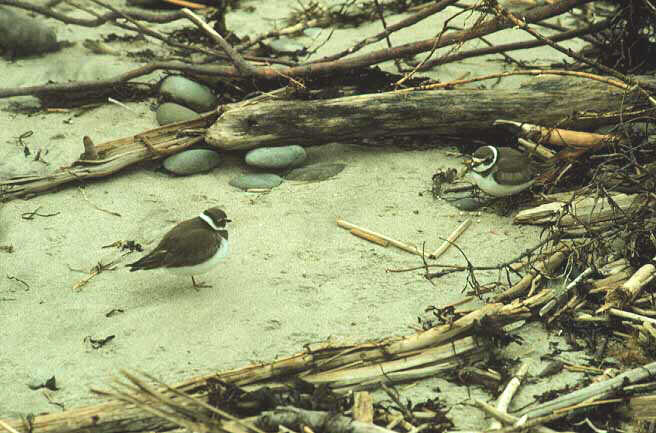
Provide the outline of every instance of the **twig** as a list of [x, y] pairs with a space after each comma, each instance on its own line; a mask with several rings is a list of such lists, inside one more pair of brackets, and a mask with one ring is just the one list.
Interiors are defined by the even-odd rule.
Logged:
[[88, 202], [91, 206], [98, 210], [109, 214], [115, 216], [119, 217], [123, 216], [120, 213], [104, 209], [91, 202], [86, 195], [86, 194], [83, 188], [79, 188], [80, 193], [81, 193], [84, 200]]
[[447, 239], [442, 245], [431, 254], [429, 256], [430, 259], [436, 259], [440, 257], [444, 252], [446, 252], [453, 242], [455, 242], [458, 238], [472, 223], [472, 219], [469, 218], [463, 222]]
[[529, 272], [517, 283], [511, 287], [493, 298], [493, 302], [500, 302], [512, 299], [527, 291], [530, 287], [532, 282], [535, 277], [544, 273], [550, 273], [556, 270], [562, 263], [565, 259], [569, 251], [568, 247], [563, 246], [560, 251], [553, 253], [549, 258], [542, 261], [537, 264], [534, 269]]
[[137, 112], [123, 103], [111, 97], [108, 97], [108, 102], [115, 104], [129, 111], [134, 114], [138, 114]]
[[257, 73], [256, 69], [246, 62], [242, 56], [219, 34], [199, 17], [190, 10], [184, 7], [180, 12], [184, 15], [197, 26], [211, 37], [223, 50], [228, 56], [242, 76], [255, 76]]
[[564, 298], [575, 288], [580, 284], [583, 279], [587, 277], [594, 272], [592, 268], [589, 267], [581, 273], [572, 281], [553, 299], [543, 306], [543, 307], [539, 312], [539, 316], [542, 317], [546, 315], [551, 309], [557, 305], [562, 303]]
[[[38, 13], [55, 19], [67, 24], [72, 24], [87, 27], [97, 27], [105, 23], [116, 19], [123, 16], [117, 11], [110, 12], [95, 19], [84, 19], [72, 17], [56, 12], [52, 8], [40, 6], [31, 2], [24, 2], [17, 0], [0, 0], [0, 5], [6, 5]], [[132, 18], [154, 23], [167, 23], [185, 18], [180, 12], [175, 12], [162, 14], [158, 13], [150, 13], [134, 10], [130, 10], [123, 13]]]
[[[455, 44], [459, 44], [511, 26], [511, 24], [500, 18], [494, 18], [473, 28], [454, 32], [444, 35], [436, 46], [435, 37], [395, 47], [392, 49], [386, 48], [351, 58], [343, 62], [322, 61], [317, 63], [284, 68], [262, 67], [255, 69], [257, 78], [265, 80], [278, 80], [281, 75], [292, 77], [307, 77], [352, 70], [358, 67], [364, 67], [401, 57], [409, 56]], [[0, 89], [0, 98], [25, 95], [37, 95], [58, 92], [67, 92], [73, 89], [78, 91], [94, 89], [105, 89], [133, 78], [145, 75], [159, 69], [170, 69], [180, 71], [194, 72], [205, 75], [217, 75], [229, 77], [238, 77], [242, 76], [235, 67], [218, 65], [188, 65], [181, 62], [155, 62], [106, 80], [96, 81]], [[527, 22], [541, 21], [548, 18], [559, 15], [578, 5], [586, 3], [591, 0], [562, 0], [556, 4], [529, 11], [524, 17]], [[49, 11], [21, 3], [16, 0], [0, 0], [0, 4], [22, 5], [18, 6], [54, 17]], [[112, 13], [112, 19], [119, 17]]]
[[[437, 66], [479, 56], [487, 55], [511, 51], [528, 49], [545, 45], [545, 43], [539, 40], [524, 41], [505, 44], [497, 44], [493, 46], [467, 50], [462, 50], [458, 52], [446, 55], [436, 59], [427, 61], [418, 69], [422, 71], [431, 69]], [[607, 28], [611, 25], [611, 20], [607, 19], [584, 28], [566, 31], [552, 36], [549, 38], [555, 42], [576, 38], [589, 34], [597, 33]]]
[[594, 67], [625, 82], [627, 88], [636, 88], [644, 95], [645, 95], [652, 105], [656, 105], [656, 100], [633, 79], [611, 68], [577, 53], [570, 49], [561, 46], [552, 41], [533, 30], [528, 26], [526, 20], [520, 19], [512, 13], [503, 8], [497, 1], [492, 5], [498, 15], [506, 18], [515, 25], [555, 49], [577, 60]]
[[484, 75], [468, 79], [464, 79], [454, 80], [447, 82], [431, 84], [398, 90], [397, 92], [402, 93], [420, 90], [430, 90], [448, 88], [490, 79], [496, 79], [509, 76], [520, 75], [549, 75], [572, 76], [589, 79], [602, 82], [627, 91], [632, 88], [620, 81], [590, 73], [555, 69], [530, 69], [528, 70], [518, 70]]
[[358, 51], [366, 46], [377, 42], [385, 38], [395, 31], [408, 27], [421, 21], [426, 18], [435, 14], [441, 11], [450, 5], [456, 2], [458, 0], [442, 0], [431, 6], [426, 8], [415, 14], [387, 27], [382, 32], [359, 41], [353, 46], [345, 50], [333, 55], [324, 57], [318, 61], [322, 62], [329, 61], [334, 61]]

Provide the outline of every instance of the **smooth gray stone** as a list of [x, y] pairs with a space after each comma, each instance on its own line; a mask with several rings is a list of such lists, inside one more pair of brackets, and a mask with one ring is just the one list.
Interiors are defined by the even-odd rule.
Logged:
[[162, 81], [159, 91], [160, 94], [165, 100], [175, 102], [190, 108], [197, 112], [205, 112], [213, 110], [217, 104], [217, 99], [208, 87], [181, 76], [170, 76]]
[[165, 125], [171, 123], [195, 119], [201, 116], [191, 109], [175, 103], [164, 103], [159, 106], [156, 116], [159, 125]]
[[296, 167], [303, 163], [307, 157], [306, 150], [302, 147], [295, 144], [290, 146], [256, 148], [248, 152], [245, 157], [245, 161], [248, 165], [260, 168], [276, 169]]
[[291, 170], [285, 177], [287, 180], [304, 181], [324, 181], [340, 173], [346, 166], [345, 164], [333, 163], [319, 163]]
[[272, 41], [271, 41], [269, 45], [274, 52], [283, 54], [286, 53], [296, 53], [304, 51], [306, 47], [292, 39], [285, 37], [281, 37], [277, 39]]
[[281, 184], [283, 180], [281, 177], [275, 174], [267, 173], [257, 173], [253, 174], [247, 174], [241, 175], [234, 179], [230, 180], [229, 184], [240, 189], [245, 190], [256, 188], [266, 188], [271, 189]]
[[0, 6], [0, 46], [8, 57], [22, 57], [56, 50], [60, 48], [55, 32], [50, 28], [43, 25], [44, 20], [43, 16], [36, 19], [10, 9]]
[[494, 198], [488, 199], [484, 199], [472, 197], [465, 197], [447, 201], [453, 206], [462, 211], [475, 211], [480, 209], [486, 206], [494, 200]]
[[179, 153], [166, 158], [163, 163], [165, 169], [177, 175], [188, 175], [206, 172], [216, 167], [222, 161], [218, 152], [206, 149], [191, 149]]

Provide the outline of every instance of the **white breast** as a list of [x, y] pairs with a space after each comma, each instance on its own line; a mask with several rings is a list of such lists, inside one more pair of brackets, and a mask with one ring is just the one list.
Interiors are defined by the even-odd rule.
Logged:
[[504, 197], [519, 193], [532, 185], [534, 180], [518, 185], [501, 185], [496, 182], [491, 174], [485, 177], [482, 176], [478, 173], [470, 171], [466, 174], [472, 181], [476, 183], [481, 190], [490, 195], [497, 197]]
[[219, 248], [215, 254], [208, 260], [200, 264], [186, 267], [166, 268], [169, 272], [179, 275], [184, 275], [191, 276], [203, 274], [211, 270], [228, 255], [229, 249], [229, 244], [227, 239], [223, 239]]

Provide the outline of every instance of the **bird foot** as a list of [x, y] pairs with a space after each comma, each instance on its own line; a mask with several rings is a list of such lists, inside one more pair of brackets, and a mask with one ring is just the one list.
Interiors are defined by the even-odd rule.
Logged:
[[192, 275], [192, 281], [194, 289], [197, 291], [202, 288], [211, 288], [212, 286], [208, 284], [201, 282], [197, 283]]

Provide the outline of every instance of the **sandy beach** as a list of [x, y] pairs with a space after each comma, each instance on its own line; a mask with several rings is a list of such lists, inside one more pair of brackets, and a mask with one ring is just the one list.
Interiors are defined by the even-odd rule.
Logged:
[[[428, 307], [450, 304], [464, 297], [465, 274], [454, 274], [428, 282], [421, 271], [390, 273], [385, 270], [421, 266], [421, 258], [392, 247], [384, 248], [354, 237], [334, 223], [338, 217], [433, 251], [464, 219], [473, 218], [473, 223], [457, 242], [467, 256], [475, 264], [494, 264], [510, 259], [539, 240], [540, 228], [511, 225], [511, 219], [484, 212], [464, 213], [430, 195], [431, 177], [438, 169], [463, 165], [452, 146], [416, 152], [391, 146], [376, 148], [338, 142], [308, 149], [308, 163], [343, 163], [347, 167], [333, 179], [315, 183], [287, 181], [267, 194], [246, 193], [227, 184], [231, 178], [253, 170], [245, 165], [242, 153], [225, 154], [221, 165], [209, 173], [177, 178], [161, 170], [158, 162], [139, 165], [105, 179], [74, 185], [27, 200], [14, 200], [0, 205], [0, 245], [14, 248], [0, 254], [0, 418], [54, 412], [100, 401], [88, 389], [105, 387], [121, 368], [144, 370], [171, 384], [194, 375], [238, 367], [295, 353], [308, 343], [331, 339], [362, 341], [412, 333]], [[126, 104], [128, 108], [108, 103], [92, 110], [39, 111], [37, 99], [22, 97], [0, 100], [0, 178], [27, 173], [44, 173], [72, 163], [82, 151], [82, 136], [89, 135], [100, 143], [155, 128], [154, 99]], [[141, 253], [131, 253], [78, 289], [74, 287], [98, 264], [118, 259], [121, 253], [107, 246], [117, 241], [135, 240], [149, 250], [174, 223], [196, 216], [211, 206], [221, 206], [233, 221], [229, 226], [231, 254], [219, 267], [199, 279], [213, 287], [193, 290], [190, 279], [161, 271], [129, 272], [124, 265], [141, 257]], [[0, 61], [1, 88], [107, 77], [131, 69], [137, 64], [126, 55], [92, 55], [81, 42], [124, 31], [110, 25], [92, 28], [76, 27], [48, 19], [44, 21], [55, 29], [59, 39], [74, 43], [58, 52], [24, 59]], [[440, 389], [440, 397], [455, 408], [449, 413], [459, 430], [482, 428], [487, 422], [464, 403], [471, 396], [488, 400], [493, 397], [479, 388], [467, 389], [443, 378], [433, 378], [403, 392], [403, 398], [426, 399]], [[289, 10], [288, 1], [251, 2], [255, 12], [231, 11], [225, 21], [240, 36], [281, 25]], [[533, 324], [519, 331], [526, 344], [511, 344], [502, 355], [534, 359], [537, 371], [542, 353], [550, 352], [550, 343], [567, 344]], [[501, 58], [492, 56], [444, 66], [429, 74], [445, 81], [467, 74], [479, 75], [503, 69]], [[339, 29], [314, 57], [337, 52], [380, 30], [380, 22], [353, 29]], [[432, 36], [441, 23], [432, 18], [395, 36], [395, 44]], [[515, 57], [556, 63], [563, 55], [545, 48], [516, 52]], [[120, 53], [151, 47], [156, 53], [166, 50], [160, 42], [151, 40], [131, 44], [117, 42], [111, 45]], [[27, 386], [55, 376], [59, 390], [46, 395]], [[531, 384], [521, 390], [515, 404], [522, 406], [545, 388]], [[462, 255], [452, 247], [439, 262], [464, 265]], [[491, 42], [510, 41], [522, 36], [511, 30], [493, 37]], [[497, 280], [497, 271], [480, 271], [476, 277], [483, 283]], [[101, 348], [94, 349], [90, 339], [100, 339], [115, 336]], [[522, 79], [514, 78], [495, 85], [516, 87]], [[188, 24], [181, 21], [157, 27], [161, 31]], [[577, 374], [562, 374], [558, 380], [575, 382]], [[85, 16], [81, 11], [62, 9], [73, 16]], [[163, 71], [143, 79], [159, 80]], [[566, 353], [573, 360], [584, 353]], [[394, 72], [393, 63], [382, 67]], [[448, 8], [441, 20], [454, 12]]]

